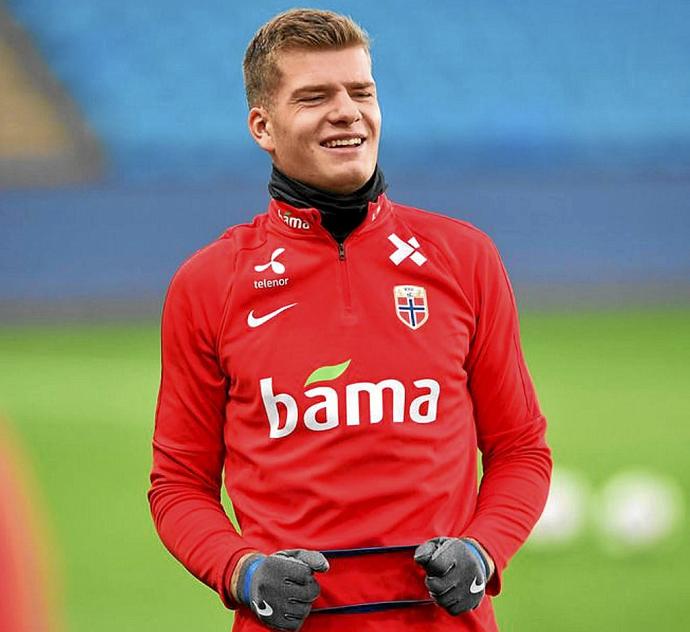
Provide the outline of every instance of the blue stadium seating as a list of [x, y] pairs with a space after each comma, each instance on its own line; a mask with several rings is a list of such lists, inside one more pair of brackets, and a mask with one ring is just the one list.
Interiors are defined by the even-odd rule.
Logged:
[[[685, 0], [581, 0], [501, 2], [464, 2], [333, 1], [327, 7], [351, 14], [373, 34], [375, 70], [384, 114], [383, 165], [395, 169], [607, 169], [625, 171], [687, 168], [690, 163], [690, 37], [690, 3]], [[171, 0], [124, 3], [119, 0], [8, 0], [11, 11], [30, 32], [59, 78], [64, 82], [111, 153], [115, 179], [205, 179], [240, 173], [263, 159], [246, 132], [241, 67], [242, 52], [255, 29], [270, 16], [293, 5], [285, 1], [265, 0], [255, 5], [216, 0], [193, 3]]]

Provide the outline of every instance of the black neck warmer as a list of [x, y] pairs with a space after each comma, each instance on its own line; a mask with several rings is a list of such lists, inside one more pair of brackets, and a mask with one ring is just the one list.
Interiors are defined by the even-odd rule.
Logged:
[[364, 219], [367, 215], [369, 202], [375, 202], [378, 198], [387, 188], [381, 169], [377, 165], [373, 175], [361, 188], [350, 194], [339, 194], [320, 190], [286, 176], [274, 166], [272, 171], [268, 189], [271, 196], [278, 201], [282, 201], [296, 208], [315, 208], [320, 212], [322, 224], [333, 236], [338, 242], [342, 242]]

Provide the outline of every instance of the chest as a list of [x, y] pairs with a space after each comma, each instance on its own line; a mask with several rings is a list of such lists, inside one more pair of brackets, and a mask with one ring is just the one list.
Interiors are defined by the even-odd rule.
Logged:
[[416, 251], [420, 256], [393, 257], [399, 249], [384, 236], [364, 235], [346, 240], [343, 249], [333, 240], [271, 238], [261, 248], [240, 251], [236, 264], [236, 275], [228, 302], [220, 346], [223, 368], [234, 386], [240, 390], [255, 388], [263, 378], [272, 377], [286, 388], [299, 391], [318, 369], [347, 364], [347, 380], [376, 382], [389, 378], [407, 384], [426, 377], [436, 379], [461, 370], [468, 351], [474, 326], [474, 317], [447, 258], [430, 247]]

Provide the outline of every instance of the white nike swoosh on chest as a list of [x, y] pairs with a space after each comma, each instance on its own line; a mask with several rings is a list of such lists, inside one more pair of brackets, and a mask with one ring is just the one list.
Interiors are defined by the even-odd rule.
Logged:
[[254, 310], [250, 311], [247, 317], [247, 323], [251, 328], [257, 327], [263, 324], [276, 316], [282, 312], [298, 304], [297, 303], [293, 303], [284, 306], [267, 314], [263, 316], [258, 317], [254, 315]]

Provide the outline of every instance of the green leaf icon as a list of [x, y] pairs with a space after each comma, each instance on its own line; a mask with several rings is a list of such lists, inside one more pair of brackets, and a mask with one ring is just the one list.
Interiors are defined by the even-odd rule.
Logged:
[[305, 387], [315, 382], [328, 381], [336, 379], [346, 371], [349, 365], [351, 360], [349, 359], [341, 364], [320, 367], [312, 372], [307, 379], [304, 385]]

